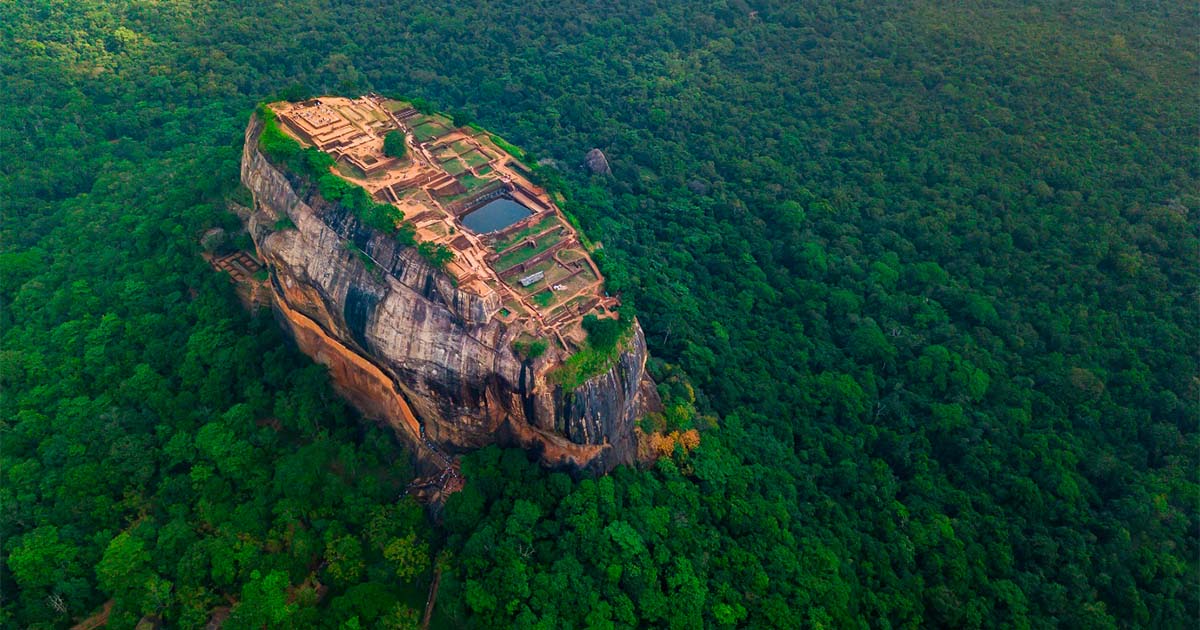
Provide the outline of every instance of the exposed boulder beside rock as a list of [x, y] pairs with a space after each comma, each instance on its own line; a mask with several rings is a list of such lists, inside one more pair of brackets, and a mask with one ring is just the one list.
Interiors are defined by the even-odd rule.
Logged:
[[599, 175], [611, 175], [611, 169], [605, 154], [598, 148], [593, 148], [587, 154], [585, 158], [585, 165], [591, 173]]
[[227, 245], [229, 238], [225, 230], [219, 227], [214, 227], [204, 232], [200, 239], [200, 244], [205, 251], [211, 253], [219, 251]]

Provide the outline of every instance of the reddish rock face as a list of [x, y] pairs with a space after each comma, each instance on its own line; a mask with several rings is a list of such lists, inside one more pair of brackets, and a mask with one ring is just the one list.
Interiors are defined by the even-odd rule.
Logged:
[[313, 320], [290, 308], [286, 290], [282, 299], [276, 299], [273, 306], [301, 350], [317, 362], [329, 368], [331, 378], [340, 394], [366, 415], [386, 421], [396, 431], [414, 442], [420, 438], [420, 424], [407, 403], [397, 392], [391, 379], [377, 366], [353, 351], [328, 334]]
[[568, 392], [548, 381], [547, 374], [566, 359], [565, 352], [554, 347], [535, 360], [523, 360], [511, 350], [519, 333], [494, 316], [500, 307], [484, 297], [458, 290], [448, 276], [430, 267], [416, 251], [364, 226], [339, 206], [324, 201], [311, 186], [271, 164], [256, 148], [261, 124], [253, 119], [247, 131], [241, 178], [255, 197], [254, 210], [243, 219], [269, 272], [276, 313], [304, 352], [329, 368], [338, 390], [366, 416], [386, 422], [421, 455], [429, 455], [432, 447], [455, 452], [495, 443], [529, 448], [547, 466], [605, 471], [620, 463], [631, 463], [636, 455], [634, 428], [637, 419], [660, 405], [644, 368], [647, 354], [642, 330], [638, 326], [613, 367]]

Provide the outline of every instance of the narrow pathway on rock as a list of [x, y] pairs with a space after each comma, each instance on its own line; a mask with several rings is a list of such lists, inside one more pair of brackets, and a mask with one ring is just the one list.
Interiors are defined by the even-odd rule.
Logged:
[[428, 630], [433, 610], [436, 602], [440, 580], [441, 570], [440, 566], [435, 566], [434, 578], [430, 588], [430, 592], [427, 601], [421, 625], [421, 630]]

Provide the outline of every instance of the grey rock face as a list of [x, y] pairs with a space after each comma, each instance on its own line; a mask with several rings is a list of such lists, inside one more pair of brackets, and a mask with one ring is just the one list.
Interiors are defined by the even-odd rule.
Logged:
[[[366, 227], [340, 205], [328, 203], [305, 181], [272, 165], [256, 148], [261, 124], [255, 119], [247, 130], [241, 177], [254, 196], [254, 208], [244, 220], [260, 256], [270, 271], [276, 305], [294, 335], [301, 323], [310, 337], [317, 326], [329, 340], [318, 352], [302, 347], [326, 366], [348, 399], [367, 414], [406, 415], [410, 418], [383, 418], [419, 449], [423, 440], [452, 452], [491, 444], [518, 445], [536, 452], [545, 465], [605, 472], [620, 463], [631, 463], [637, 453], [633, 429], [638, 418], [659, 404], [644, 368], [647, 354], [640, 325], [611, 370], [591, 378], [570, 393], [551, 383], [546, 375], [568, 357], [555, 348], [533, 361], [523, 361], [511, 350], [519, 332], [494, 317], [502, 306], [496, 293], [481, 296], [458, 290], [449, 276], [429, 266], [413, 247], [404, 247], [388, 236]], [[365, 364], [386, 374], [412, 414], [378, 411], [392, 406], [359, 403], [380, 393], [355, 390], [355, 383], [366, 379], [344, 375]], [[285, 215], [295, 227], [277, 230]], [[330, 357], [342, 347], [354, 357]]]
[[611, 174], [611, 169], [604, 153], [599, 148], [593, 148], [586, 154], [585, 161], [585, 166], [594, 174], [603, 175], [607, 175]]

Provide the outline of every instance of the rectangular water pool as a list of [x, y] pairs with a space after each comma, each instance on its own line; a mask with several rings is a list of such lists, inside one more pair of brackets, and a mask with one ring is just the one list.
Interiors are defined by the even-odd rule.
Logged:
[[505, 197], [496, 199], [467, 214], [461, 218], [463, 225], [474, 233], [483, 234], [501, 230], [534, 213], [529, 208], [511, 199]]

